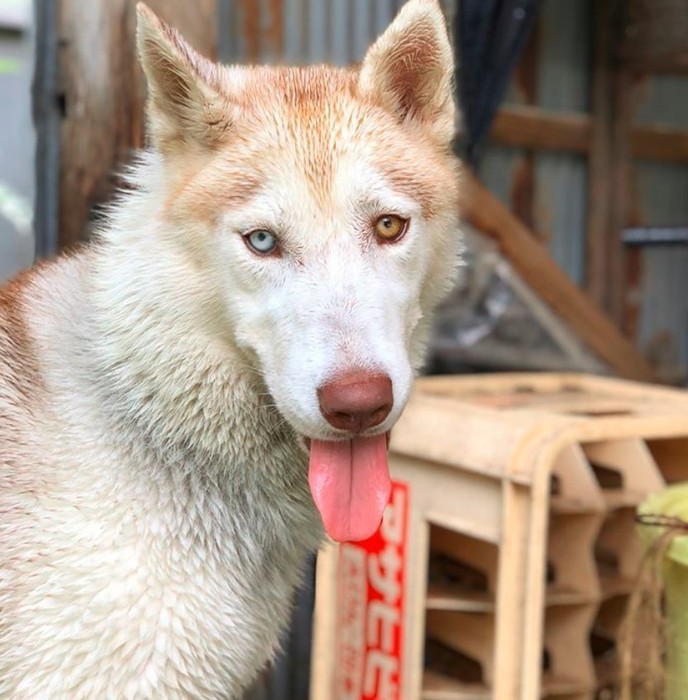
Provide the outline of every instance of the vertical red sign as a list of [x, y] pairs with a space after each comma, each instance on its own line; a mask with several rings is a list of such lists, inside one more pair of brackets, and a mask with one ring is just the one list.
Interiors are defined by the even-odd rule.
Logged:
[[394, 481], [390, 500], [380, 528], [374, 536], [364, 542], [341, 544], [339, 550], [337, 593], [337, 659], [335, 667], [335, 700], [400, 700], [403, 640], [403, 610], [405, 595], [405, 576], [408, 500], [408, 486]]

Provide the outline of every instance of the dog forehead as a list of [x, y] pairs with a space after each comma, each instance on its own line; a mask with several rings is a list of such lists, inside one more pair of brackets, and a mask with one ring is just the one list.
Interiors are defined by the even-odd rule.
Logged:
[[355, 75], [352, 71], [324, 66], [298, 68], [279, 68], [270, 70], [270, 80], [263, 82], [263, 108], [275, 160], [282, 167], [289, 168], [293, 175], [300, 174], [317, 200], [330, 199], [333, 180], [343, 161], [347, 161], [355, 155], [362, 158], [373, 147], [374, 132], [383, 130], [385, 117], [356, 97]]
[[[239, 120], [234, 137], [227, 142], [226, 159], [233, 164], [248, 196], [266, 186], [290, 193], [300, 205], [306, 198], [322, 211], [332, 211], [350, 196], [355, 196], [371, 182], [381, 184], [418, 203], [425, 215], [430, 216], [450, 204], [456, 174], [445, 150], [430, 142], [420, 128], [400, 123], [392, 114], [359, 94], [357, 69], [326, 66], [290, 67], [235, 68], [229, 75], [239, 71], [245, 73], [240, 81], [232, 80], [245, 117]], [[238, 180], [227, 173], [224, 182]]]

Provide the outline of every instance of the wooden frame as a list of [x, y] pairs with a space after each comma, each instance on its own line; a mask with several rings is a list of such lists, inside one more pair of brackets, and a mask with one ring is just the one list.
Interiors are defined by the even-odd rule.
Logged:
[[463, 215], [478, 231], [496, 240], [503, 254], [507, 257], [527, 285], [556, 313], [567, 323], [583, 342], [622, 377], [651, 381], [654, 377], [653, 371], [632, 343], [624, 337], [595, 305], [566, 275], [554, 262], [532, 233], [491, 193], [469, 173], [464, 173]]
[[[110, 200], [119, 183], [117, 171], [129, 162], [134, 151], [144, 145], [144, 112], [145, 88], [142, 73], [137, 63], [135, 45], [135, 0], [114, 0], [83, 3], [78, 0], [52, 0], [37, 3], [38, 34], [36, 81], [34, 91], [35, 117], [38, 135], [37, 166], [36, 230], [38, 255], [51, 255], [88, 238], [93, 224], [100, 217], [100, 208]], [[178, 28], [198, 51], [212, 59], [217, 53], [218, 0], [201, 0], [191, 3], [180, 0], [146, 0], [151, 8], [172, 25]], [[93, 60], [94, 40], [98, 41], [98, 61]]]
[[[407, 700], [531, 700], [556, 694], [571, 700], [593, 700], [599, 687], [614, 683], [619, 673], [612, 656], [619, 624], [642, 552], [632, 518], [635, 506], [670, 480], [688, 478], [688, 397], [684, 393], [615, 380], [569, 375], [485, 375], [477, 377], [442, 377], [421, 379], [392, 439], [391, 465], [394, 479], [407, 484], [410, 504], [402, 691]], [[333, 693], [333, 679], [337, 671], [337, 550], [330, 545], [320, 557], [316, 599], [316, 635], [311, 695], [319, 700], [343, 700]], [[436, 672], [423, 673], [423, 648], [432, 637], [482, 671], [479, 679], [446, 678]], [[428, 584], [429, 562], [433, 552], [451, 556], [483, 581], [481, 589], [450, 581], [444, 588]], [[589, 641], [590, 629], [607, 642], [608, 655], [595, 657]]]

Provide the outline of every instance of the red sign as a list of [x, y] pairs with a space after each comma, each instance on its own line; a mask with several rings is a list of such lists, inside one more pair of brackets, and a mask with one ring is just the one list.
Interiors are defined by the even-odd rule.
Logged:
[[363, 542], [342, 544], [339, 548], [337, 591], [337, 659], [335, 673], [335, 700], [400, 700], [400, 692], [403, 640], [403, 609], [405, 594], [405, 566], [408, 499], [408, 488], [406, 484], [393, 481], [391, 497], [380, 528], [374, 536]]

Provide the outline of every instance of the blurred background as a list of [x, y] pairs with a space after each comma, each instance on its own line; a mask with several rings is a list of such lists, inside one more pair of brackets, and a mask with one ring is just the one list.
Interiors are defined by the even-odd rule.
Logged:
[[[491, 372], [509, 370], [578, 370], [685, 386], [688, 372], [688, 0], [442, 0], [457, 53], [457, 96], [463, 117], [457, 125], [456, 150], [466, 163], [465, 240], [461, 277], [439, 316], [427, 369], [429, 373]], [[118, 184], [117, 171], [143, 143], [143, 81], [134, 57], [134, 0], [0, 0], [0, 281], [4, 281], [39, 257], [49, 257], [86, 239]], [[391, 22], [402, 0], [153, 0], [150, 7], [179, 29], [198, 51], [225, 62], [351, 63], [360, 60], [371, 41]], [[252, 697], [296, 700], [307, 697], [311, 590], [305, 588], [283, 657]]]

